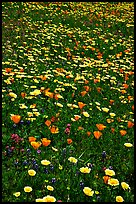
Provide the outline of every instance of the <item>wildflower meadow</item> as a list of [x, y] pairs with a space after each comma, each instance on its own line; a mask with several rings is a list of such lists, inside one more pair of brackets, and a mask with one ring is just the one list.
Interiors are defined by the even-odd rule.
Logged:
[[2, 2], [2, 202], [120, 202], [134, 202], [134, 2]]

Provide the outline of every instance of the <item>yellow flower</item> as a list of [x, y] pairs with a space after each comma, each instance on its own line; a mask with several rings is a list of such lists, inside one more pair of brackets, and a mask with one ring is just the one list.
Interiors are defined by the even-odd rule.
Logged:
[[89, 113], [84, 111], [83, 114], [85, 117], [89, 117], [91, 115], [87, 114]]
[[36, 89], [32, 92], [30, 92], [30, 95], [32, 95], [36, 96], [42, 93], [41, 92], [41, 91], [37, 89]]
[[17, 95], [15, 93], [11, 92], [9, 94], [10, 97], [17, 98]]
[[116, 196], [116, 202], [123, 202], [125, 200], [121, 197], [123, 196]]
[[119, 181], [116, 179], [111, 178], [109, 179], [108, 180], [108, 184], [112, 186], [116, 186], [119, 185]]
[[95, 191], [95, 194], [98, 195], [99, 193], [99, 191]]
[[109, 109], [105, 107], [101, 109], [105, 112], [108, 112], [109, 110]]
[[59, 150], [57, 149], [53, 147], [52, 146], [52, 150], [57, 151]]
[[27, 112], [28, 116], [31, 117], [33, 116], [33, 113], [31, 112]]
[[105, 172], [106, 175], [110, 176], [114, 176], [115, 174], [116, 173], [112, 170], [108, 169], [106, 169]]
[[21, 193], [20, 192], [16, 192], [13, 194], [15, 197], [19, 197]]
[[52, 196], [48, 195], [45, 197], [43, 197], [44, 202], [55, 202], [56, 200], [56, 198]]
[[57, 102], [56, 105], [60, 107], [64, 107], [63, 106], [62, 104]]
[[41, 114], [38, 112], [33, 112], [33, 113], [35, 116], [39, 116]]
[[27, 187], [24, 187], [24, 191], [27, 192], [31, 192], [32, 190], [33, 189], [29, 186], [25, 186]]
[[131, 147], [134, 146], [130, 143], [125, 143], [123, 144], [127, 147]]
[[110, 116], [113, 117], [117, 114], [114, 113], [110, 113]]
[[31, 176], [35, 176], [36, 173], [37, 172], [32, 169], [30, 169], [29, 171], [28, 169], [28, 174]]
[[73, 157], [69, 157], [68, 160], [73, 163], [77, 163], [77, 159]]
[[24, 104], [18, 104], [20, 105], [20, 109], [27, 109], [28, 107]]
[[59, 169], [62, 170], [63, 168], [63, 166], [59, 164]]
[[42, 160], [41, 163], [42, 165], [46, 165], [46, 166], [50, 164], [51, 162], [47, 160]]
[[130, 189], [129, 185], [125, 182], [121, 182], [121, 185], [124, 190], [126, 190]]
[[42, 198], [38, 198], [34, 201], [37, 202], [44, 202], [44, 200]]
[[84, 187], [83, 192], [88, 196], [93, 196], [94, 192], [93, 190], [92, 192], [92, 189], [88, 187]]
[[48, 185], [47, 188], [49, 191], [53, 191], [54, 189], [52, 186]]
[[91, 169], [87, 167], [82, 167], [81, 169], [80, 167], [80, 172], [85, 173], [90, 173]]

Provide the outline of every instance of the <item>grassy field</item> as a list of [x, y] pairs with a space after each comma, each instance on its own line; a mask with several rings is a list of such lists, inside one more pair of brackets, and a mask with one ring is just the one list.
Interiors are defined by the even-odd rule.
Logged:
[[9, 202], [122, 202], [134, 202], [134, 2], [44, 2], [2, 2], [2, 9], [2, 202]]

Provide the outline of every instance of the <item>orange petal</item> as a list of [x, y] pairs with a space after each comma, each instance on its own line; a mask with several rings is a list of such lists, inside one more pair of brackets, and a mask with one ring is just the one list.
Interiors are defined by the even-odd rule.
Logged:
[[93, 132], [96, 139], [99, 139], [102, 134], [100, 131], [95, 131]]

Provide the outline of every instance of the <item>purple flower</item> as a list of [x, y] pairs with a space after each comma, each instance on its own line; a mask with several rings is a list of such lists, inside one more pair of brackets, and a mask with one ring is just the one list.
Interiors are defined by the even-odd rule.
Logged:
[[106, 152], [104, 150], [102, 153], [102, 158], [106, 158]]
[[69, 135], [70, 134], [70, 130], [71, 129], [67, 128], [65, 129], [65, 133]]
[[70, 128], [71, 126], [71, 124], [67, 124], [67, 127]]
[[109, 169], [112, 170], [114, 168], [111, 166], [109, 166]]
[[41, 150], [37, 150], [37, 153], [40, 154], [41, 152]]
[[56, 178], [52, 178], [51, 182], [54, 184], [55, 182], [56, 184]]

